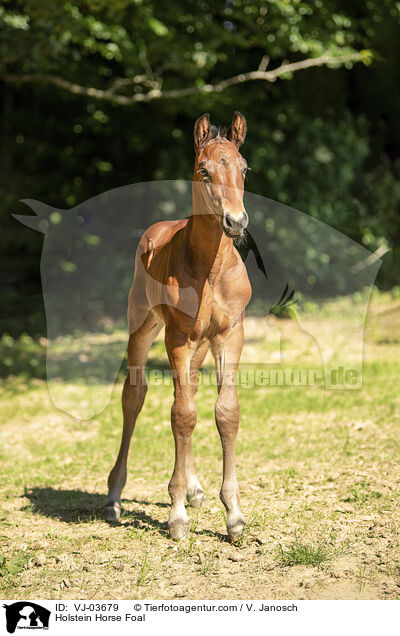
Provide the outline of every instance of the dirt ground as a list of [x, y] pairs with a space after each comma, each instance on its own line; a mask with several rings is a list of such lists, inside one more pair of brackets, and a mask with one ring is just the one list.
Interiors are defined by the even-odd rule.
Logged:
[[[362, 389], [350, 391], [326, 391], [317, 386], [240, 388], [241, 428], [238, 444], [238, 473], [243, 511], [248, 524], [242, 541], [235, 546], [227, 540], [223, 509], [218, 496], [221, 477], [221, 451], [213, 419], [214, 387], [199, 386], [199, 422], [193, 438], [199, 476], [208, 498], [201, 510], [188, 510], [192, 529], [178, 544], [170, 541], [167, 526], [169, 499], [166, 487], [172, 470], [173, 448], [168, 418], [172, 399], [171, 386], [152, 387], [137, 427], [129, 461], [129, 476], [123, 499], [124, 513], [119, 524], [104, 522], [99, 511], [104, 499], [107, 475], [115, 458], [121, 430], [119, 399], [121, 383], [116, 385], [109, 408], [90, 422], [79, 422], [52, 407], [43, 381], [14, 378], [3, 382], [1, 419], [0, 590], [2, 598], [75, 599], [398, 599], [400, 595], [399, 419], [400, 405], [398, 390], [399, 369], [400, 309], [397, 303], [374, 304], [368, 325]], [[249, 318], [244, 359], [249, 361], [257, 350], [266, 356], [276, 345], [263, 332], [265, 324]], [[292, 347], [287, 347], [293, 365], [305, 365], [304, 350], [294, 322], [279, 323]]]

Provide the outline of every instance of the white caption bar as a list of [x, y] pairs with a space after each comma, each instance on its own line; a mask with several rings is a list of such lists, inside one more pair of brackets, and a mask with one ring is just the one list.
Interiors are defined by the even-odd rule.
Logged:
[[389, 632], [398, 621], [399, 606], [397, 601], [277, 601], [257, 600], [235, 601], [220, 600], [188, 601], [158, 601], [154, 600], [126, 601], [80, 601], [17, 600], [2, 602], [0, 625], [2, 634], [12, 633], [18, 636], [29, 636], [34, 629], [35, 636], [57, 634], [92, 634], [108, 634], [116, 627], [121, 634], [173, 633], [177, 636], [190, 632], [191, 636], [204, 636], [204, 630], [218, 630], [222, 633], [232, 629], [236, 631], [260, 629], [260, 633], [277, 634], [303, 634], [309, 636], [337, 636], [338, 632], [344, 634], [361, 633], [366, 636]]

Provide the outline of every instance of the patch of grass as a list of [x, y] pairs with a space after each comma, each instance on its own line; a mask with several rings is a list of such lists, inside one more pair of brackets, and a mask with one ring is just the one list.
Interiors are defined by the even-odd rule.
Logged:
[[201, 576], [207, 576], [218, 571], [219, 565], [219, 552], [216, 550], [214, 550], [209, 553], [205, 555], [199, 550], [198, 553], [198, 557], [200, 564], [200, 568], [199, 572]]
[[299, 539], [295, 539], [289, 546], [285, 547], [280, 544], [279, 543], [278, 552], [276, 559], [279, 564], [284, 566], [305, 565], [316, 567], [332, 559], [334, 555], [333, 549], [324, 544], [310, 544], [301, 542]]
[[275, 476], [276, 477], [275, 481], [277, 489], [279, 487], [284, 489], [285, 493], [293, 493], [296, 489], [298, 485], [296, 481], [298, 474], [296, 468], [287, 468], [278, 471]]
[[131, 539], [133, 540], [137, 540], [141, 541], [146, 538], [147, 534], [147, 530], [145, 529], [140, 529], [135, 527], [131, 527], [127, 532], [127, 536]]
[[11, 557], [0, 555], [0, 577], [14, 576], [21, 573], [25, 570], [30, 559], [33, 555], [26, 553], [17, 553]]
[[364, 482], [357, 482], [352, 486], [348, 490], [349, 494], [344, 500], [345, 502], [350, 503], [355, 502], [361, 505], [366, 503], [371, 500], [379, 499], [383, 496], [380, 492], [370, 489], [369, 481]]
[[185, 540], [185, 536], [172, 546], [170, 545], [167, 551], [158, 558], [157, 549], [152, 550], [157, 555], [152, 559], [150, 559], [150, 548], [146, 549], [139, 567], [139, 570], [136, 582], [138, 586], [145, 586], [151, 583], [156, 577], [157, 574], [166, 560], [174, 556], [182, 557], [182, 551], [179, 550], [181, 543]]
[[197, 529], [199, 521], [200, 508], [198, 508], [195, 513], [190, 526], [190, 530], [187, 536], [188, 544], [188, 554], [190, 554], [197, 543], [198, 545], [198, 540]]
[[266, 526], [268, 513], [264, 506], [260, 508], [260, 503], [262, 499], [262, 494], [260, 494], [247, 517], [246, 524], [241, 537], [237, 544], [240, 548], [248, 544], [260, 530], [264, 530]]
[[149, 551], [147, 550], [144, 555], [142, 562], [139, 568], [139, 572], [137, 578], [137, 585], [140, 586], [147, 585], [153, 577], [152, 568], [149, 559]]

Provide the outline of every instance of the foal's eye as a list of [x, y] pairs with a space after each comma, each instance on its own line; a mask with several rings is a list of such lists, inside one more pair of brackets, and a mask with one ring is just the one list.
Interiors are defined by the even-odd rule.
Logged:
[[246, 175], [247, 171], [251, 170], [251, 167], [250, 169], [247, 165], [243, 170], [243, 176], [246, 177]]
[[201, 168], [198, 170], [198, 174], [199, 173], [205, 178], [209, 177], [209, 175], [206, 169], [205, 168]]

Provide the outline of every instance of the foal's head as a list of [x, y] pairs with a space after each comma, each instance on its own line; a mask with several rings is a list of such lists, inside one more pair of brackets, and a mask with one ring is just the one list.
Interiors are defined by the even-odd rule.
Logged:
[[194, 127], [194, 136], [196, 156], [195, 162], [194, 177], [195, 184], [194, 189], [200, 208], [200, 213], [217, 215], [226, 235], [231, 238], [239, 237], [248, 224], [248, 218], [243, 201], [245, 176], [247, 169], [247, 163], [240, 153], [239, 148], [245, 139], [247, 128], [245, 117], [240, 112], [235, 112], [230, 128], [227, 132], [211, 125], [208, 113], [198, 118]]

